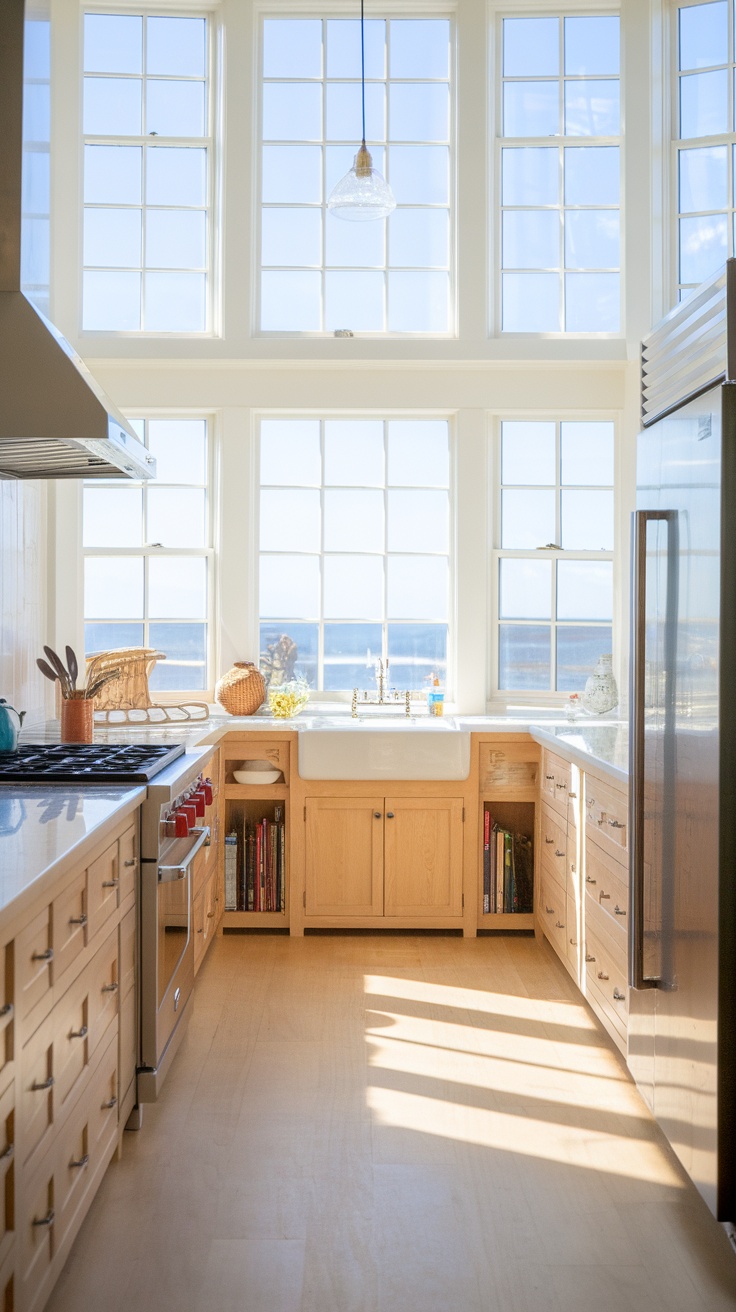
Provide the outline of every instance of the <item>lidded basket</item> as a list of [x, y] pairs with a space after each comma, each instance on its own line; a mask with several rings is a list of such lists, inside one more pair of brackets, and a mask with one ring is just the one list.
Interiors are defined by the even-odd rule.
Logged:
[[218, 682], [215, 689], [215, 699], [228, 713], [238, 716], [252, 715], [261, 705], [265, 697], [265, 680], [253, 662], [235, 662], [233, 666]]

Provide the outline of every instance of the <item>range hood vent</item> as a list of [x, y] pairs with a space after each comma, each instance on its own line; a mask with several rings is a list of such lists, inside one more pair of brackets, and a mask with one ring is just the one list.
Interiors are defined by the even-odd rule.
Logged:
[[[0, 479], [53, 478], [121, 478], [148, 479], [155, 477], [156, 463], [122, 415], [113, 406], [76, 352], [31, 299], [33, 291], [23, 286], [21, 256], [24, 229], [21, 210], [22, 165], [24, 149], [38, 151], [49, 143], [24, 142], [23, 125], [24, 70], [24, 29], [27, 16], [39, 23], [43, 18], [42, 7], [34, 2], [33, 14], [26, 15], [24, 0], [0, 0], [0, 257]], [[25, 73], [37, 84], [31, 47]]]

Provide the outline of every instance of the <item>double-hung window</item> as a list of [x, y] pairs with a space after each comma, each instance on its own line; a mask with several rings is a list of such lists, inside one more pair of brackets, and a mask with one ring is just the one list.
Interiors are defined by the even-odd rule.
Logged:
[[202, 333], [211, 329], [211, 188], [212, 150], [208, 76], [208, 25], [205, 17], [105, 12], [84, 14], [84, 211], [82, 328], [87, 331]]
[[678, 6], [676, 13], [676, 100], [674, 113], [676, 210], [678, 218], [676, 283], [680, 297], [712, 275], [734, 250], [734, 192], [735, 182], [734, 154], [736, 150], [734, 80], [736, 73], [734, 53], [734, 6], [731, 0], [711, 0], [707, 3]]
[[619, 333], [621, 326], [620, 250], [619, 221], [620, 188], [619, 21], [618, 16], [577, 14], [565, 16], [504, 18], [501, 25], [500, 186], [501, 206], [500, 261], [501, 265], [500, 320], [503, 333]]
[[495, 563], [497, 692], [580, 692], [599, 655], [612, 651], [614, 514], [614, 425], [612, 421], [512, 420], [500, 425]]
[[351, 223], [329, 213], [325, 204], [336, 183], [350, 170], [361, 138], [360, 25], [354, 19], [266, 18], [263, 27], [260, 331], [446, 334], [452, 331], [450, 260], [451, 242], [451, 137], [452, 127], [450, 22], [445, 19], [368, 19], [365, 24], [366, 138], [376, 168], [388, 179], [398, 206], [388, 220]]
[[150, 418], [130, 421], [157, 461], [157, 478], [149, 482], [93, 482], [85, 484], [83, 520], [85, 646], [86, 654], [129, 646], [155, 648], [167, 657], [154, 668], [149, 686], [160, 692], [203, 692], [212, 686], [210, 659], [213, 552], [210, 495], [208, 423], [204, 418]]
[[446, 683], [450, 607], [451, 469], [449, 425], [445, 419], [392, 419], [352, 418], [263, 418], [260, 427], [260, 635], [262, 658], [277, 655], [280, 681], [288, 674], [304, 676], [315, 690], [344, 692], [372, 687], [375, 661], [389, 659], [389, 687], [401, 690], [424, 689], [432, 673]]

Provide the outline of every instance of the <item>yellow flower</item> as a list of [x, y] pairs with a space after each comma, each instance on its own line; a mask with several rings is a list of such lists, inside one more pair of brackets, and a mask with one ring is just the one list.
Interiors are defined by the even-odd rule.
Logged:
[[306, 684], [293, 683], [269, 689], [268, 699], [271, 712], [276, 718], [291, 718], [300, 712], [308, 702], [309, 694]]

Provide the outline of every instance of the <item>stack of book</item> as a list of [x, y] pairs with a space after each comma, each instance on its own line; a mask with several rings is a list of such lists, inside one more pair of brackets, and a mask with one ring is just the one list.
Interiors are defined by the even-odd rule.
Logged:
[[494, 821], [489, 809], [485, 808], [484, 817], [483, 913], [530, 913], [533, 909], [533, 842], [528, 836], [510, 831]]
[[225, 911], [283, 912], [285, 908], [285, 828], [282, 808], [277, 806], [272, 820], [265, 817], [257, 822], [246, 816], [227, 835], [225, 841]]

